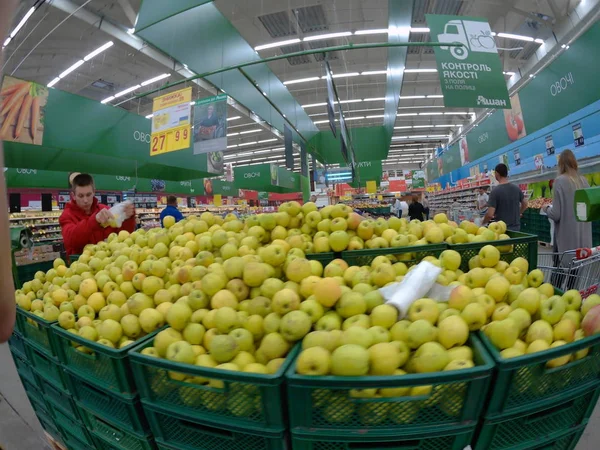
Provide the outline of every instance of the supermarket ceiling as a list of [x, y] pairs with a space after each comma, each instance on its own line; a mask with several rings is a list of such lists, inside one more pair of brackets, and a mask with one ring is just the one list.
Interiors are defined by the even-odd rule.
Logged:
[[[5, 59], [4, 72], [20, 78], [31, 80], [100, 101], [140, 86], [107, 102], [141, 115], [150, 115], [154, 94], [129, 100], [134, 96], [193, 75], [184, 65], [135, 36], [135, 25], [142, 0], [22, 0], [13, 25], [13, 38], [4, 43]], [[213, 3], [240, 35], [262, 58], [307, 50], [354, 43], [387, 42], [388, 0], [217, 0]], [[486, 17], [497, 35], [496, 40], [507, 83], [512, 84], [523, 76], [545, 40], [553, 39], [553, 29], [567, 19], [580, 0], [414, 0], [409, 42], [429, 42], [425, 13]], [[446, 142], [451, 134], [470, 124], [479, 110], [444, 108], [432, 47], [413, 47], [408, 50], [392, 144], [384, 168], [413, 168], [430, 156], [436, 146]], [[333, 52], [329, 56], [337, 88], [349, 127], [382, 126], [383, 122], [388, 50], [384, 48]], [[266, 162], [283, 163], [283, 136], [274, 132], [268, 118], [258, 117], [250, 111], [251, 105], [238, 104], [232, 100], [229, 110], [229, 137], [225, 161], [243, 165]], [[327, 94], [322, 54], [313, 54], [282, 59], [267, 64], [319, 130], [329, 129], [324, 104]], [[199, 80], [193, 85], [195, 99], [213, 95], [218, 91], [208, 81]], [[506, 33], [517, 37], [502, 37], [497, 33]], [[219, 35], [206, 37], [211, 40], [219, 39]]]

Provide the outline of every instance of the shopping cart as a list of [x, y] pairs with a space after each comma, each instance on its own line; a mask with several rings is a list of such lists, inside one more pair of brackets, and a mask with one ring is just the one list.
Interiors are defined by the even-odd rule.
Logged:
[[600, 285], [600, 248], [593, 249], [582, 249], [572, 250], [561, 253], [543, 252], [538, 254], [538, 268], [544, 272], [544, 281], [549, 282], [555, 287], [564, 291], [572, 289], [577, 289], [581, 294], [583, 299], [597, 292]]

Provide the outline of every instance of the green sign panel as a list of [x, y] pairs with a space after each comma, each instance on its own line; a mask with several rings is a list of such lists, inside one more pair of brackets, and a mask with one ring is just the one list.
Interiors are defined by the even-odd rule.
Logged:
[[462, 46], [442, 46], [434, 48], [445, 107], [500, 108], [511, 108], [506, 84], [496, 46], [489, 24], [485, 19], [472, 17], [443, 15], [426, 15], [432, 41], [447, 44], [462, 44]]
[[423, 170], [413, 170], [412, 173], [412, 188], [416, 189], [421, 188], [425, 188], [425, 175]]
[[259, 191], [280, 193], [299, 192], [302, 190], [300, 175], [278, 166], [274, 164], [260, 164], [256, 165], [237, 167], [234, 168], [234, 176], [235, 184], [238, 189], [245, 189]]
[[238, 189], [233, 182], [223, 181], [224, 180], [212, 179], [212, 184], [213, 194], [232, 197], [238, 197]]

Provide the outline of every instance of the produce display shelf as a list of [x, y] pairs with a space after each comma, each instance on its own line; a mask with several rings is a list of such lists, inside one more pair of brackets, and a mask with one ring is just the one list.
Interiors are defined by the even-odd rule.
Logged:
[[341, 252], [341, 258], [350, 265], [360, 266], [365, 265], [369, 265], [374, 258], [381, 255], [388, 256], [395, 256], [397, 260], [405, 263], [411, 265], [420, 261], [427, 256], [432, 256], [437, 257], [449, 247], [445, 242], [440, 244], [435, 244], [415, 246], [399, 247], [391, 247], [372, 249], [366, 249], [345, 251]]
[[20, 289], [25, 281], [33, 280], [36, 272], [41, 271], [46, 272], [53, 267], [53, 261], [42, 261], [35, 263], [17, 266], [17, 273], [12, 275], [15, 277], [15, 286]]
[[[287, 371], [287, 393], [291, 431], [325, 436], [334, 432], [363, 437], [403, 435], [407, 433], [419, 433], [423, 434], [443, 428], [450, 429], [465, 423], [475, 424], [483, 410], [494, 367], [493, 361], [478, 338], [472, 334], [468, 343], [473, 349], [475, 367], [467, 369], [437, 373], [409, 374], [398, 376], [345, 377], [337, 376], [309, 376], [296, 374], [296, 360]], [[385, 388], [405, 388], [406, 392], [399, 392], [397, 397], [384, 397], [359, 394], [364, 390], [377, 390]], [[421, 388], [411, 396], [408, 389]]]
[[[133, 349], [129, 354], [139, 392], [145, 403], [168, 409], [192, 419], [207, 420], [217, 420], [223, 424], [241, 426], [284, 427], [286, 422], [286, 399], [284, 389], [284, 374], [300, 350], [299, 344], [292, 349], [277, 372], [271, 375], [237, 372], [179, 363], [142, 354], [143, 349], [152, 345], [151, 341], [146, 341]], [[184, 378], [190, 378], [193, 382], [184, 382]]]
[[[85, 339], [63, 329], [56, 323], [52, 327], [58, 352], [59, 360], [72, 372], [81, 378], [116, 393], [127, 395], [135, 395], [136, 389], [127, 354], [134, 344], [122, 349], [116, 349]], [[153, 339], [156, 331], [140, 339], [136, 343]], [[90, 353], [79, 350], [72, 344], [75, 343], [86, 348]]]
[[164, 450], [195, 450], [200, 448], [204, 450], [287, 450], [285, 430], [255, 427], [238, 427], [220, 422], [203, 421], [195, 418], [150, 406], [144, 403], [144, 407], [159, 449]]
[[129, 430], [137, 433], [144, 434], [148, 431], [148, 426], [138, 396], [127, 397], [113, 392], [104, 388], [105, 387], [95, 385], [75, 375], [67, 370], [69, 377], [70, 389], [77, 403], [90, 411], [96, 416], [109, 421], [121, 429]]
[[[496, 378], [489, 396], [485, 418], [492, 419], [512, 414], [524, 413], [539, 409], [567, 397], [597, 389], [600, 385], [600, 335], [591, 336], [544, 352], [529, 354], [508, 359], [504, 359], [484, 333], [479, 333], [479, 337], [495, 362], [496, 370]], [[546, 367], [547, 362], [562, 356], [570, 355], [580, 352], [589, 352], [580, 359], [555, 368]]]
[[568, 398], [551, 406], [526, 414], [519, 414], [493, 420], [486, 420], [482, 426], [474, 450], [499, 450], [521, 448], [525, 449], [532, 448], [549, 440], [554, 441], [580, 425], [585, 424], [592, 413], [600, 394], [600, 390], [596, 389], [577, 396], [573, 398]]
[[448, 248], [456, 251], [460, 253], [462, 258], [460, 269], [467, 273], [469, 269], [468, 265], [470, 258], [476, 256], [483, 247], [487, 245], [492, 245], [496, 247], [509, 247], [509, 249], [500, 249], [501, 253], [500, 258], [503, 261], [510, 262], [518, 257], [523, 257], [529, 262], [529, 271], [533, 270], [537, 268], [538, 252], [538, 240], [537, 236], [519, 232], [507, 231], [507, 235], [511, 238], [503, 240], [479, 242], [474, 242], [459, 244], [448, 244]]
[[475, 429], [474, 425], [462, 425], [447, 429], [431, 431], [426, 433], [415, 433], [374, 437], [363, 437], [359, 434], [351, 434], [315, 435], [308, 433], [303, 433], [295, 431], [291, 432], [292, 450], [353, 450], [357, 449], [380, 450], [388, 449], [395, 450], [465, 450], [471, 443]]

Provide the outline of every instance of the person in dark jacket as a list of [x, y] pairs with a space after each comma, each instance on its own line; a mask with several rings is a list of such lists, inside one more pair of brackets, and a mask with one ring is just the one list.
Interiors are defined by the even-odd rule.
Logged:
[[71, 202], [66, 204], [65, 208], [59, 219], [64, 243], [65, 250], [68, 256], [82, 253], [84, 247], [88, 244], [95, 244], [105, 239], [112, 233], [117, 233], [122, 230], [133, 232], [135, 228], [135, 208], [133, 204], [126, 204], [125, 209], [126, 219], [123, 223], [121, 228], [114, 228], [107, 225], [113, 218], [107, 205], [100, 204], [95, 196], [95, 190], [94, 181], [91, 175], [82, 173], [74, 177], [71, 182], [72, 187]]
[[412, 201], [409, 207], [408, 213], [410, 220], [418, 220], [422, 221], [424, 217], [425, 211], [424, 206], [419, 202], [417, 194], [412, 197]]
[[178, 210], [177, 203], [177, 198], [171, 195], [167, 197], [167, 206], [161, 211], [160, 216], [160, 222], [162, 227], [164, 227], [164, 218], [167, 216], [171, 216], [175, 218], [175, 222], [181, 221], [184, 217], [182, 213]]

